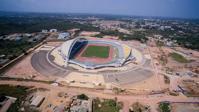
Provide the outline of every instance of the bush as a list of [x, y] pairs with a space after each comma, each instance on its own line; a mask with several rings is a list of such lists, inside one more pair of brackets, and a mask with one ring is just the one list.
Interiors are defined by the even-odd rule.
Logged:
[[140, 104], [142, 103], [136, 102], [134, 104], [133, 103], [131, 107], [133, 108], [128, 111], [130, 112], [149, 112], [150, 110], [149, 106], [144, 105]]
[[170, 103], [168, 102], [161, 102], [159, 105], [160, 112], [171, 112], [171, 110]]
[[84, 94], [80, 94], [82, 95], [78, 95], [77, 98], [83, 100], [88, 100], [90, 98]]

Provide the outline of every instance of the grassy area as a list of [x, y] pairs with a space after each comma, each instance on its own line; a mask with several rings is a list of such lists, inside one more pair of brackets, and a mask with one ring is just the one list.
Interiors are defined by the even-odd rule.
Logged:
[[91, 57], [104, 58], [108, 58], [109, 54], [110, 47], [106, 46], [95, 46], [91, 45], [90, 47], [89, 45], [83, 53], [82, 56], [85, 57]]
[[0, 93], [1, 95], [10, 96], [17, 98], [16, 102], [13, 104], [11, 106], [8, 111], [9, 112], [18, 112], [18, 111], [20, 107], [21, 102], [23, 101], [28, 93], [27, 89], [28, 90], [29, 88], [28, 87], [20, 86], [3, 85], [0, 85]]
[[102, 101], [101, 101], [98, 99], [94, 99], [93, 102], [93, 112], [119, 112], [120, 108], [121, 108], [119, 104], [114, 100], [110, 99], [106, 99]]
[[177, 53], [173, 52], [174, 53], [170, 53], [170, 56], [176, 61], [182, 63], [188, 63], [189, 61], [183, 56]]
[[171, 110], [170, 103], [165, 102], [161, 102], [159, 105], [160, 112], [171, 112]]

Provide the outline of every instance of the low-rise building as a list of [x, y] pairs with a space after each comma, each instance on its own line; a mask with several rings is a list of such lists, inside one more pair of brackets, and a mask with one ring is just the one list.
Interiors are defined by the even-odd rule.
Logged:
[[38, 96], [34, 96], [31, 100], [31, 104], [29, 105], [33, 106], [38, 107], [42, 104], [45, 99], [45, 97], [40, 95], [36, 95]]
[[49, 31], [45, 29], [41, 29], [43, 30], [40, 32], [45, 33], [47, 33]]
[[92, 100], [91, 99], [87, 100], [85, 100], [75, 99], [71, 105], [70, 112], [92, 112]]
[[0, 67], [7, 63], [9, 60], [10, 59], [5, 58], [7, 59], [0, 59]]
[[57, 29], [50, 29], [50, 32], [57, 32]]
[[69, 39], [70, 35], [68, 32], [63, 32], [65, 33], [59, 33], [58, 39], [63, 40]]
[[15, 102], [17, 99], [13, 97], [7, 96], [0, 96], [0, 112], [7, 112], [7, 111], [14, 102], [15, 104]]

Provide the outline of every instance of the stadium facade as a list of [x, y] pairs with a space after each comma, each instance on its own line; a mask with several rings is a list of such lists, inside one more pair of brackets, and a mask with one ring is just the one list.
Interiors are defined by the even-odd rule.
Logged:
[[[77, 38], [70, 40], [69, 40], [65, 42], [61, 45], [59, 50], [60, 54], [64, 60], [66, 66], [69, 64], [75, 64], [87, 69], [93, 69], [107, 67], [119, 67], [124, 65], [127, 61], [135, 59], [131, 52], [132, 52], [131, 47], [121, 43], [109, 40], [99, 39], [91, 39], [87, 37], [77, 37]], [[105, 46], [109, 46], [114, 50], [108, 52], [113, 54], [111, 56], [111, 57], [105, 61], [96, 63], [97, 62], [91, 61], [96, 57], [91, 57], [81, 60], [77, 58], [76, 58], [78, 54], [84, 50], [86, 45], [87, 46], [89, 45], [93, 45], [100, 46], [104, 45]], [[97, 57], [96, 59], [98, 59]]]

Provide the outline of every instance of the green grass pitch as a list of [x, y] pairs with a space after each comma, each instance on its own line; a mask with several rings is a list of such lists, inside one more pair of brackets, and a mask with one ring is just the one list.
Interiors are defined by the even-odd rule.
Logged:
[[97, 46], [92, 45], [88, 46], [81, 56], [84, 57], [91, 57], [104, 58], [108, 58], [109, 57], [109, 53], [110, 47], [108, 46]]

